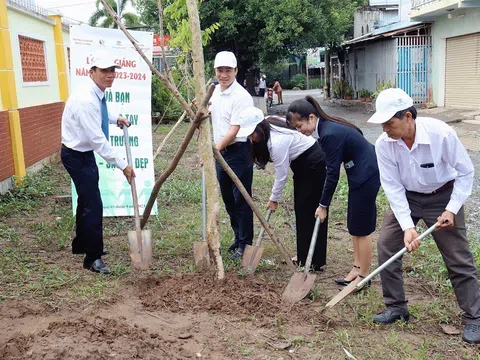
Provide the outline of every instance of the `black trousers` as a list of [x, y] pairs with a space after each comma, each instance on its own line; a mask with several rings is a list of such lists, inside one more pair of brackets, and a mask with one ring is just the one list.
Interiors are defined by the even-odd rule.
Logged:
[[[222, 197], [228, 214], [230, 218], [230, 223], [235, 235], [235, 242], [239, 248], [245, 248], [246, 245], [251, 245], [253, 238], [253, 212], [241, 193], [231, 179], [218, 162], [216, 162], [216, 170]], [[238, 177], [251, 197], [252, 191], [253, 167], [250, 146], [249, 142], [239, 142], [231, 145], [221, 152], [222, 155], [227, 163]]]
[[99, 174], [93, 151], [83, 152], [79, 152], [62, 146], [61, 153], [61, 159], [63, 164], [73, 181], [78, 195], [78, 199], [76, 213], [76, 235], [72, 243], [72, 252], [75, 254], [86, 254], [86, 260], [95, 260], [101, 257], [103, 250], [103, 233], [102, 229], [103, 211], [103, 206], [99, 188]]
[[[294, 182], [294, 205], [296, 221], [297, 249], [297, 255], [298, 261], [301, 266], [305, 264], [316, 220], [315, 216], [315, 212], [318, 207], [323, 190], [326, 176], [325, 154], [317, 141], [315, 144], [296, 159], [292, 161], [290, 166], [294, 174], [293, 178]], [[328, 216], [320, 226], [312, 262], [312, 268], [317, 271], [326, 264], [327, 240]]]

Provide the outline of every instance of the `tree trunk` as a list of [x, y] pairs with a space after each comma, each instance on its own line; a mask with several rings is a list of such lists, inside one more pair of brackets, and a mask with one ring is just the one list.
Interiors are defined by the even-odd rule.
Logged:
[[[205, 175], [207, 198], [207, 240], [211, 253], [216, 262], [218, 279], [224, 279], [224, 270], [223, 261], [220, 252], [220, 243], [219, 220], [220, 209], [219, 194], [216, 178], [215, 163], [211, 146], [212, 142], [210, 127], [210, 121], [202, 121], [200, 128], [199, 143], [199, 150], [205, 169]], [[198, 103], [202, 103], [202, 101], [205, 96], [205, 70], [200, 23], [197, 4], [197, 0], [187, 0], [186, 2], [192, 36], [192, 57], [195, 88], [195, 97]]]

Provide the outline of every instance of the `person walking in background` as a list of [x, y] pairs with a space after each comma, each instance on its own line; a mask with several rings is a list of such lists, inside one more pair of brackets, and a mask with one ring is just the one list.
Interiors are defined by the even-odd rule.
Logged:
[[[462, 310], [465, 324], [462, 337], [468, 343], [480, 343], [480, 294], [477, 272], [466, 232], [463, 205], [472, 192], [474, 173], [474, 167], [465, 149], [454, 130], [442, 121], [426, 117], [418, 117], [412, 98], [401, 89], [391, 88], [381, 92], [376, 101], [376, 112], [368, 121], [382, 126], [384, 131], [376, 141], [376, 150], [379, 166], [381, 183], [390, 204], [390, 209], [385, 216], [377, 245], [378, 253], [378, 263], [382, 264], [405, 246], [410, 253], [420, 246], [415, 226], [422, 218], [428, 227], [436, 223], [440, 224], [437, 231], [433, 232], [433, 237], [442, 256], [459, 305]], [[387, 309], [374, 317], [373, 322], [383, 324], [389, 324], [399, 320], [409, 320], [409, 314], [404, 290], [402, 272], [402, 262], [401, 257], [380, 273], [384, 300]]]
[[[246, 136], [237, 136], [240, 126], [240, 113], [246, 108], [253, 106], [253, 100], [250, 94], [236, 81], [237, 69], [237, 61], [233, 52], [223, 51], [216, 55], [214, 65], [216, 77], [219, 83], [216, 87], [212, 96], [210, 109], [212, 117], [212, 122], [214, 141], [216, 147], [221, 153], [225, 160], [241, 181], [250, 196], [252, 192], [253, 167], [251, 156], [250, 145]], [[246, 245], [251, 245], [253, 238], [253, 213], [250, 207], [234, 183], [217, 161], [216, 169], [222, 197], [235, 235], [234, 241], [228, 250], [231, 254], [231, 259], [237, 259], [242, 257]]]
[[[265, 119], [263, 113], [260, 109], [252, 107], [244, 110], [240, 115], [241, 125], [238, 136], [248, 136], [252, 142], [253, 148], [253, 160], [258, 167], [264, 169], [268, 162], [272, 162], [275, 170], [275, 179], [267, 206], [271, 211], [275, 211], [289, 175], [289, 168], [293, 170], [294, 198], [294, 207], [296, 223], [297, 256], [299, 265], [304, 266], [306, 261], [315, 223], [315, 211], [322, 195], [326, 174], [325, 155], [317, 141], [311, 137], [306, 136], [289, 127], [284, 118], [270, 116]], [[326, 264], [327, 234], [328, 225], [326, 221], [320, 225], [312, 265], [313, 270], [319, 270]]]
[[258, 87], [259, 89], [259, 97], [263, 97], [265, 96], [266, 84], [266, 76], [264, 75], [262, 75], [260, 79]]
[[108, 112], [105, 96], [105, 90], [112, 86], [115, 76], [115, 69], [120, 68], [106, 52], [99, 52], [94, 55], [89, 73], [91, 80], [87, 88], [77, 89], [68, 99], [62, 116], [61, 131], [62, 142], [61, 151], [61, 161], [74, 183], [78, 198], [76, 213], [76, 235], [72, 242], [72, 254], [86, 254], [83, 265], [85, 269], [109, 275], [110, 270], [100, 257], [106, 253], [103, 246], [103, 206], [99, 188], [99, 177], [98, 168], [95, 161], [94, 152], [98, 153], [107, 162], [115, 165], [122, 170], [128, 182], [135, 176], [134, 170], [121, 155], [116, 153], [110, 144], [108, 134], [108, 123], [116, 123], [120, 127], [131, 125], [126, 118]]
[[277, 95], [277, 100], [278, 104], [283, 104], [282, 89], [282, 88], [278, 80], [276, 79], [274, 79], [273, 89], [274, 91]]
[[339, 179], [341, 163], [344, 164], [349, 186], [348, 201], [347, 227], [352, 237], [354, 250], [354, 258], [353, 267], [347, 276], [335, 281], [341, 285], [347, 285], [358, 277], [363, 278], [369, 274], [372, 254], [372, 234], [376, 227], [376, 199], [380, 186], [379, 173], [375, 153], [374, 146], [365, 139], [360, 129], [346, 120], [326, 114], [315, 99], [311, 95], [295, 101], [288, 108], [287, 121], [304, 135], [311, 135], [318, 140], [326, 156], [327, 172], [325, 186], [316, 213], [321, 219], [325, 219]]

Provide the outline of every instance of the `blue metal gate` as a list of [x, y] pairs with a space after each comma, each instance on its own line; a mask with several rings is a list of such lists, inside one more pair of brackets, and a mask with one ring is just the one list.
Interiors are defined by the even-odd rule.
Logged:
[[412, 36], [403, 36], [397, 38], [397, 51], [398, 55], [397, 78], [397, 86], [405, 91], [412, 97], [415, 104], [420, 104], [429, 102], [429, 92], [431, 73], [431, 36], [427, 35], [416, 35]]

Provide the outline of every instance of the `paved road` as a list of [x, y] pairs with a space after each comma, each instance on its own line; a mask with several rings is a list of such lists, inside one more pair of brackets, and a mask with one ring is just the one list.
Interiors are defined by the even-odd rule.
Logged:
[[[476, 170], [473, 187], [472, 194], [466, 204], [467, 224], [467, 228], [471, 237], [476, 240], [480, 241], [480, 126], [461, 122], [450, 124], [457, 132], [462, 142], [468, 151]], [[284, 115], [290, 103], [295, 100], [303, 97], [307, 95], [311, 95], [315, 98], [320, 101], [322, 108], [326, 113], [342, 117], [354, 123], [361, 128], [368, 141], [374, 143], [382, 131], [380, 126], [367, 124], [367, 121], [372, 113], [354, 108], [341, 107], [322, 100], [321, 90], [311, 90], [307, 91], [284, 91], [283, 97], [284, 105], [274, 105], [269, 110], [270, 114], [279, 114]], [[274, 98], [274, 104], [276, 104], [276, 95]], [[257, 101], [261, 101], [260, 97]]]

